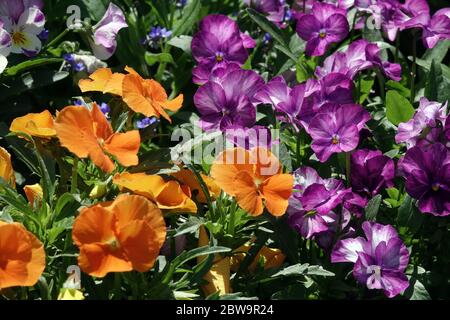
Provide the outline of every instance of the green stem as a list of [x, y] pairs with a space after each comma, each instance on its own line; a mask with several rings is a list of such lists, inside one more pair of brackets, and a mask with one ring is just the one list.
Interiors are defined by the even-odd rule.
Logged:
[[377, 78], [379, 86], [380, 94], [382, 100], [384, 101], [385, 99], [385, 82], [384, 78], [381, 74], [380, 71], [377, 71]]
[[414, 32], [413, 39], [413, 62], [411, 72], [411, 79], [410, 100], [411, 104], [413, 104], [415, 99], [415, 86], [416, 70], [417, 66], [416, 62], [417, 56], [417, 44], [416, 46], [417, 39], [416, 32]]
[[396, 38], [396, 42], [395, 57], [395, 62], [398, 63], [399, 63], [399, 55], [400, 39], [400, 33], [398, 33]]
[[236, 201], [233, 201], [233, 202], [230, 209], [230, 214], [228, 224], [228, 234], [234, 236], [235, 226], [235, 216], [237, 208], [237, 204]]
[[299, 168], [301, 165], [301, 147], [303, 143], [301, 133], [301, 131], [299, 131], [297, 135], [296, 151], [296, 155], [297, 165]]
[[194, 165], [187, 165], [188, 168], [193, 172], [196, 177], [196, 178], [199, 183], [207, 201], [208, 206], [212, 215], [214, 215], [214, 209], [212, 205], [212, 201], [209, 190], [199, 172], [196, 170]]
[[66, 28], [63, 32], [61, 32], [58, 36], [48, 43], [45, 47], [46, 51], [49, 48], [53, 47], [56, 44], [64, 37], [70, 32], [70, 30]]
[[77, 190], [78, 171], [78, 165], [79, 159], [75, 157], [74, 160], [72, 170], [72, 175], [70, 192], [73, 194], [76, 194]]

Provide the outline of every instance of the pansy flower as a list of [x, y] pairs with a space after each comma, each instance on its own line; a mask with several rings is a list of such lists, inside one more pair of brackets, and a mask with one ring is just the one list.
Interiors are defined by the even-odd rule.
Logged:
[[135, 130], [124, 133], [114, 133], [110, 123], [95, 102], [91, 110], [84, 106], [68, 106], [58, 113], [54, 126], [56, 131], [57, 136], [61, 144], [78, 157], [83, 158], [90, 158], [94, 164], [106, 172], [111, 173], [115, 168], [114, 162], [111, 160], [111, 156], [124, 166], [138, 165], [138, 158], [137, 154], [140, 146], [140, 139], [139, 132]]
[[202, 127], [205, 131], [218, 129], [223, 131], [232, 126], [249, 127], [253, 126], [256, 120], [256, 111], [254, 95], [264, 83], [263, 79], [254, 71], [238, 69], [227, 73], [222, 77], [212, 79], [198, 89], [194, 97], [194, 102], [200, 114]]
[[11, 51], [12, 41], [12, 40], [9, 33], [4, 29], [3, 28], [3, 24], [0, 20], [0, 74], [2, 74], [8, 63], [8, 62], [7, 58]]
[[113, 202], [101, 203], [82, 209], [80, 213], [76, 218], [73, 227], [72, 235], [74, 243], [80, 250], [78, 261], [80, 268], [91, 276], [102, 277], [111, 272], [125, 272], [135, 270], [141, 272], [145, 272], [152, 268], [163, 244], [166, 236], [166, 227], [162, 213], [155, 204], [141, 196], [123, 194], [116, 198]]
[[116, 37], [121, 29], [128, 27], [123, 11], [118, 6], [111, 2], [107, 10], [101, 20], [93, 28], [94, 35], [89, 41], [95, 56], [96, 57], [101, 60], [107, 60], [115, 53], [117, 45]]
[[438, 10], [433, 16], [430, 21], [428, 25], [424, 26], [422, 36], [423, 43], [426, 48], [434, 48], [437, 43], [442, 40], [450, 39], [450, 8], [443, 8], [445, 9]]
[[181, 185], [177, 180], [164, 180], [160, 175], [148, 175], [144, 173], [131, 173], [125, 172], [120, 174], [116, 174], [113, 179], [113, 183], [117, 185], [123, 190], [128, 190], [136, 194], [143, 196], [157, 204], [158, 208], [172, 212], [197, 213], [197, 206], [191, 199], [192, 194], [190, 188], [186, 185]]
[[445, 121], [446, 115], [447, 103], [443, 104], [437, 102], [431, 101], [424, 97], [421, 97], [419, 107], [411, 120], [399, 124], [397, 133], [395, 137], [396, 143], [406, 143], [407, 148], [410, 148], [419, 143], [420, 144], [436, 141], [434, 133], [436, 132], [440, 133], [442, 129], [442, 125]]
[[306, 53], [310, 56], [323, 56], [331, 44], [340, 42], [348, 35], [349, 29], [349, 25], [346, 16], [346, 11], [338, 8], [332, 4], [316, 2], [313, 6], [311, 13], [302, 15], [298, 18], [296, 31], [303, 40], [307, 41], [306, 48]]
[[167, 94], [164, 88], [156, 81], [152, 79], [143, 79], [133, 68], [125, 67], [128, 74], [112, 73], [110, 69], [106, 68], [99, 69], [88, 77], [89, 79], [80, 80], [79, 85], [82, 92], [97, 91], [121, 96], [123, 100], [128, 106], [132, 110], [137, 113], [140, 113], [148, 117], [158, 117], [162, 116], [169, 121], [171, 121], [167, 111], [175, 112], [181, 108], [183, 101], [183, 95], [181, 94], [172, 100], [168, 100]]
[[351, 184], [354, 191], [363, 196], [371, 197], [379, 193], [382, 188], [389, 188], [394, 185], [395, 167], [393, 160], [382, 154], [382, 152], [378, 150], [375, 151], [364, 149], [362, 150], [358, 150], [351, 155]]
[[254, 9], [267, 15], [267, 19], [281, 27], [282, 27], [286, 16], [286, 9], [287, 11], [285, 0], [244, 0], [244, 3], [248, 6], [254, 8]]
[[41, 204], [43, 197], [43, 190], [39, 183], [37, 183], [33, 185], [25, 185], [23, 188], [24, 192], [29, 203], [32, 208], [34, 208], [35, 204], [39, 207]]
[[47, 110], [40, 113], [30, 113], [24, 116], [16, 118], [12, 122], [10, 127], [10, 131], [17, 133], [22, 132], [27, 134], [31, 136], [45, 139], [49, 139], [56, 136], [56, 132], [54, 128], [54, 121], [51, 113]]
[[342, 181], [334, 179], [322, 179], [318, 174], [315, 169], [308, 167], [301, 167], [294, 172], [294, 191], [289, 200], [289, 206], [287, 211], [289, 220], [289, 225], [299, 232], [302, 236], [308, 239], [314, 237], [319, 234], [330, 230], [330, 226], [336, 221], [337, 217], [333, 211], [338, 205], [342, 204], [344, 197], [351, 191], [345, 188]]
[[42, 11], [43, 7], [43, 2], [39, 0], [4, 0], [0, 5], [0, 20], [3, 24], [3, 28], [7, 30], [11, 36], [12, 45], [10, 50], [14, 53], [20, 53], [31, 57], [35, 55], [41, 50], [42, 44], [39, 36], [44, 29], [45, 21], [45, 17]]
[[358, 146], [359, 140], [359, 133], [363, 128], [365, 124], [370, 118], [370, 114], [359, 105], [338, 105], [328, 104], [321, 109], [320, 113], [313, 118], [310, 123], [307, 130], [313, 140], [311, 147], [315, 153], [320, 162], [326, 162], [331, 155], [335, 153], [345, 152], [349, 152], [353, 150]]
[[18, 223], [7, 223], [0, 220], [0, 290], [11, 287], [20, 286], [34, 286], [45, 269], [45, 253], [43, 245], [32, 233], [26, 230], [24, 226]]
[[408, 264], [409, 258], [409, 254], [408, 250], [393, 227], [389, 225], [382, 225], [377, 223], [365, 221], [362, 226], [365, 237], [349, 238], [339, 241], [334, 248], [331, 257], [332, 263], [345, 262], [354, 263], [353, 274], [356, 280], [360, 283], [366, 285], [368, 289], [382, 289], [387, 297], [392, 298], [402, 293], [408, 288], [409, 284], [408, 280], [404, 272]]
[[394, 21], [401, 31], [402, 30], [413, 28], [421, 28], [429, 24], [430, 18], [430, 9], [427, 0], [405, 0], [405, 2], [400, 4], [396, 9], [394, 16]]
[[362, 39], [353, 42], [350, 44], [345, 52], [338, 51], [326, 58], [322, 67], [317, 67], [316, 74], [319, 78], [325, 77], [331, 73], [340, 73], [345, 75], [351, 79], [355, 78], [359, 72], [376, 67], [383, 71], [387, 76], [393, 80], [398, 81], [401, 79], [401, 66], [398, 64], [388, 62], [381, 59], [381, 51], [377, 44], [368, 42], [367, 40]]
[[[193, 199], [194, 196], [196, 200], [201, 203], [207, 203], [207, 198], [197, 178], [192, 171], [184, 168], [180, 168], [180, 170], [170, 174], [171, 176], [177, 179], [183, 185], [189, 187]], [[208, 190], [211, 198], [217, 198], [220, 194], [220, 189], [217, 185], [212, 178], [202, 173], [200, 175]]]
[[15, 187], [15, 177], [14, 172], [11, 161], [11, 156], [8, 152], [8, 151], [1, 147], [0, 148], [0, 178], [2, 178], [5, 182], [9, 184], [13, 187]]
[[251, 37], [246, 34], [241, 32], [236, 22], [225, 15], [216, 14], [212, 14], [205, 17], [200, 24], [200, 30], [194, 36], [192, 42], [192, 53], [195, 60], [199, 65], [193, 71], [193, 73], [208, 73], [216, 64], [220, 64], [224, 62], [234, 62], [240, 65], [244, 64], [248, 57], [247, 49], [255, 47], [256, 43]]
[[288, 200], [292, 192], [293, 180], [292, 174], [282, 174], [282, 168], [278, 160], [268, 149], [262, 148], [254, 148], [250, 150], [246, 150], [242, 148], [233, 148], [222, 152], [213, 163], [210, 174], [220, 188], [230, 195], [234, 196], [239, 206], [253, 216], [257, 216], [262, 214], [265, 206], [268, 212], [275, 216], [280, 216], [285, 213], [288, 205]]
[[403, 158], [399, 163], [399, 170], [406, 179], [406, 190], [410, 196], [418, 200], [418, 208], [424, 213], [430, 213], [436, 216], [445, 216], [450, 215], [450, 151], [443, 145], [439, 143], [432, 144], [434, 145], [420, 147], [416, 146], [408, 150]]

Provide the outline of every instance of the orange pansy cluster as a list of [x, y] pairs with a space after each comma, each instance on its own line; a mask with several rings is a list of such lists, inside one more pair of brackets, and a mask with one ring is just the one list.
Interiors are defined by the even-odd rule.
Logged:
[[141, 196], [124, 194], [119, 196], [112, 202], [102, 203], [82, 209], [73, 226], [73, 240], [80, 250], [78, 261], [79, 265], [83, 271], [93, 276], [102, 277], [111, 272], [124, 272], [134, 270], [141, 272], [148, 271], [153, 265], [166, 238], [166, 228], [162, 213], [155, 204]]
[[173, 100], [168, 100], [168, 96], [164, 88], [156, 81], [152, 79], [143, 79], [133, 68], [126, 67], [127, 74], [113, 73], [110, 69], [106, 68], [99, 69], [90, 75], [89, 79], [80, 80], [79, 85], [82, 92], [88, 92], [93, 91], [112, 94], [120, 96], [130, 109], [137, 113], [140, 113], [148, 117], [158, 117], [162, 116], [169, 121], [171, 121], [167, 111], [175, 112], [181, 108], [183, 101], [183, 95], [181, 94]]
[[281, 216], [286, 212], [288, 205], [288, 200], [292, 192], [293, 184], [293, 176], [289, 174], [283, 174], [281, 166], [278, 159], [267, 149], [263, 148], [255, 148], [248, 150], [241, 148], [235, 148], [223, 151], [215, 161], [212, 166], [210, 174], [220, 188], [229, 194], [235, 197], [239, 206], [254, 216], [262, 215], [264, 207], [274, 216]]

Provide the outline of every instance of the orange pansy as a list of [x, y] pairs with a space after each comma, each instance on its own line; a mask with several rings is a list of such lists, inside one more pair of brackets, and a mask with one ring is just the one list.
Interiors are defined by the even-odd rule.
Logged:
[[227, 193], [235, 197], [238, 205], [252, 215], [257, 216], [262, 214], [265, 206], [270, 213], [275, 216], [280, 216], [284, 214], [288, 206], [288, 200], [292, 192], [293, 184], [293, 176], [289, 174], [283, 174], [281, 166], [278, 159], [266, 148], [254, 148], [250, 150], [246, 150], [242, 148], [234, 148], [222, 152], [214, 162], [210, 173], [219, 187]]
[[[192, 193], [197, 193], [196, 198], [198, 202], [202, 203], [206, 203], [207, 201], [206, 197], [197, 179], [192, 171], [184, 168], [180, 168], [180, 170], [171, 174], [174, 177], [178, 180], [183, 184], [189, 187], [189, 188]], [[208, 176], [201, 173], [201, 176], [209, 191], [211, 197], [214, 198], [218, 197], [220, 193], [220, 189], [211, 177]]]
[[161, 115], [169, 121], [172, 121], [166, 111], [167, 110], [174, 112], [181, 108], [183, 101], [183, 95], [181, 94], [173, 100], [169, 100], [165, 89], [155, 80], [142, 78], [133, 68], [125, 67], [128, 74], [112, 73], [110, 69], [106, 68], [99, 69], [95, 72], [87, 79], [80, 80], [79, 85], [82, 92], [96, 91], [104, 93], [108, 93], [121, 96], [124, 102], [135, 112], [143, 114], [148, 117], [154, 116], [159, 118]]
[[33, 286], [38, 280], [45, 268], [45, 253], [42, 243], [31, 233], [24, 228], [23, 225], [16, 223], [7, 223], [0, 221], [0, 289], [17, 286]]
[[170, 210], [172, 212], [197, 213], [197, 208], [195, 204], [190, 198], [190, 191], [188, 187], [182, 186], [176, 181], [172, 180], [166, 181], [159, 175], [148, 175], [144, 173], [137, 173], [133, 174], [125, 172], [126, 173], [116, 174], [113, 179], [113, 183], [119, 186], [120, 188], [128, 190], [145, 197], [156, 203], [160, 209]]
[[12, 169], [11, 157], [10, 155], [4, 148], [0, 147], [0, 176], [4, 181], [8, 183], [13, 187], [15, 187], [15, 178], [13, 168]]
[[134, 270], [145, 272], [152, 268], [166, 237], [166, 226], [161, 211], [151, 202], [142, 196], [122, 194], [114, 202], [102, 203], [83, 209], [75, 220], [72, 233], [74, 242], [80, 249], [78, 260], [79, 265], [82, 270], [92, 276], [103, 277], [110, 272], [124, 272]]
[[85, 158], [89, 157], [94, 163], [104, 171], [109, 173], [113, 171], [115, 167], [114, 163], [109, 156], [113, 156], [118, 162], [124, 166], [138, 165], [138, 158], [137, 154], [140, 146], [140, 137], [139, 132], [135, 130], [124, 133], [114, 133], [110, 124], [95, 102], [91, 111], [83, 106], [69, 106], [63, 109], [58, 115], [55, 122], [55, 128], [59, 139], [62, 145], [81, 158]]
[[54, 128], [54, 124], [52, 114], [47, 110], [40, 113], [30, 113], [24, 116], [14, 119], [10, 127], [10, 132], [23, 132], [29, 135], [34, 137], [47, 138], [47, 139], [56, 136], [56, 132]]
[[79, 86], [82, 92], [88, 92], [93, 91], [113, 94], [121, 96], [122, 94], [122, 83], [125, 75], [120, 73], [114, 73], [108, 68], [100, 68], [90, 75], [88, 79], [83, 79], [79, 81]]
[[141, 113], [148, 117], [154, 116], [158, 118], [162, 116], [169, 121], [172, 121], [166, 111], [167, 110], [174, 112], [181, 108], [183, 101], [183, 95], [181, 94], [173, 100], [169, 100], [166, 92], [160, 84], [154, 80], [150, 79], [144, 79], [135, 71], [131, 68], [127, 67], [126, 70], [130, 73], [123, 79], [122, 94], [122, 98], [132, 110], [138, 113]]

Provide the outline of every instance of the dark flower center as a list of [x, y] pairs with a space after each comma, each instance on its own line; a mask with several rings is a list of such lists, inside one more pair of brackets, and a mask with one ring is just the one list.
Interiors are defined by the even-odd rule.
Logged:
[[327, 35], [325, 30], [320, 30], [319, 35], [319, 37], [323, 39], [323, 38], [327, 37], [325, 36]]
[[215, 56], [216, 61], [219, 62], [223, 61], [224, 57], [224, 54], [221, 52], [217, 52]]
[[431, 187], [431, 189], [435, 192], [439, 191], [440, 187], [439, 183], [433, 183]]

